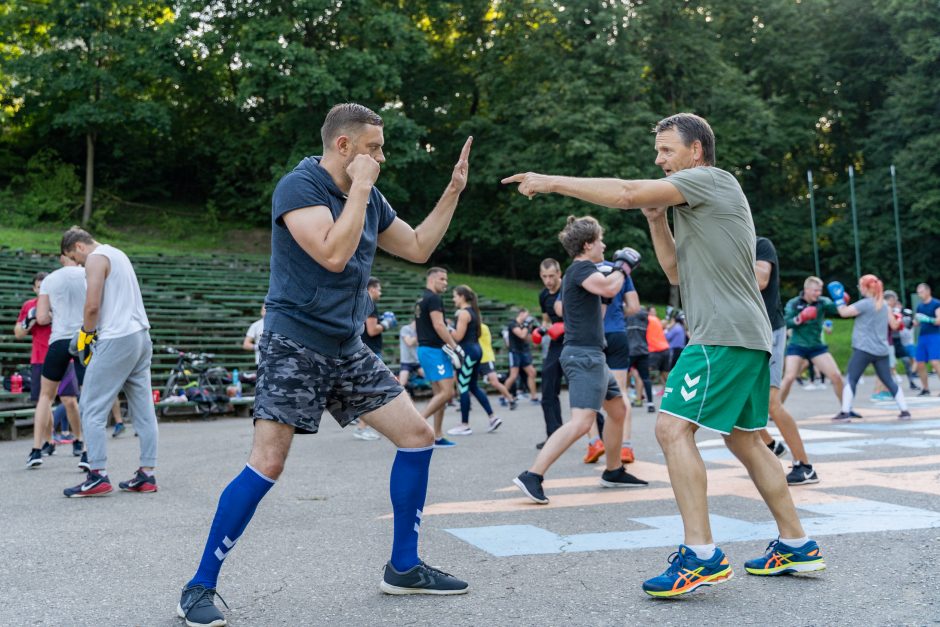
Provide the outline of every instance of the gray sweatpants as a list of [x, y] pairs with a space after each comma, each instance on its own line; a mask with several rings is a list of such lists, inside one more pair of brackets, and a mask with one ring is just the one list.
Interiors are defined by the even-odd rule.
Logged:
[[87, 367], [80, 399], [80, 412], [90, 468], [95, 471], [105, 469], [107, 464], [106, 442], [107, 438], [106, 427], [112, 406], [119, 392], [123, 389], [128, 403], [128, 411], [139, 439], [141, 467], [155, 467], [157, 458], [158, 438], [157, 422], [152, 399], [151, 380], [152, 342], [147, 329], [130, 335], [110, 340], [99, 340], [94, 346], [93, 355]]

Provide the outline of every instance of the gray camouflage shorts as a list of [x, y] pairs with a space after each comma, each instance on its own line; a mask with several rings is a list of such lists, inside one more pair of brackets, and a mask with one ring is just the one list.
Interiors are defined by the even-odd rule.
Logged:
[[403, 389], [384, 363], [366, 346], [350, 356], [337, 358], [322, 355], [280, 334], [264, 332], [259, 343], [260, 357], [257, 377], [254, 410], [254, 418], [274, 421], [294, 426], [297, 433], [317, 433], [323, 410], [328, 411], [343, 428], [360, 416], [381, 408], [402, 393]]

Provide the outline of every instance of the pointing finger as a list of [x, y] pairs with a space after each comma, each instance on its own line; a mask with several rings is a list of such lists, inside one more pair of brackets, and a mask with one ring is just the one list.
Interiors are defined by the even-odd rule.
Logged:
[[521, 183], [524, 179], [527, 173], [520, 173], [504, 178], [501, 182], [502, 184]]

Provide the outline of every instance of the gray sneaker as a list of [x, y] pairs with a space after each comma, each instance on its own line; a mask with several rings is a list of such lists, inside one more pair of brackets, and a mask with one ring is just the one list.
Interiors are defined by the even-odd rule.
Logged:
[[470, 586], [465, 582], [449, 574], [421, 562], [407, 571], [401, 572], [397, 571], [389, 561], [385, 567], [382, 581], [379, 589], [386, 594], [400, 595], [417, 594], [450, 595], [464, 594], [468, 592]]
[[[177, 608], [177, 615], [184, 619], [188, 627], [224, 627], [227, 622], [220, 610], [215, 606], [213, 598], [217, 593], [214, 588], [207, 588], [201, 585], [195, 585], [187, 588], [183, 588], [180, 601]], [[228, 608], [224, 600], [219, 596], [220, 601]]]

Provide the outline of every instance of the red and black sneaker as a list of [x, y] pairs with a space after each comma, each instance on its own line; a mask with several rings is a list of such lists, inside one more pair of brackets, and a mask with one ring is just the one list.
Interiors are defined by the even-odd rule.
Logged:
[[66, 497], [78, 497], [101, 496], [108, 494], [113, 491], [109, 478], [101, 475], [93, 471], [89, 471], [84, 482], [74, 487], [63, 490]]
[[155, 478], [153, 475], [148, 476], [140, 467], [136, 472], [133, 478], [127, 481], [119, 483], [120, 489], [124, 491], [139, 492], [155, 492], [158, 490]]

